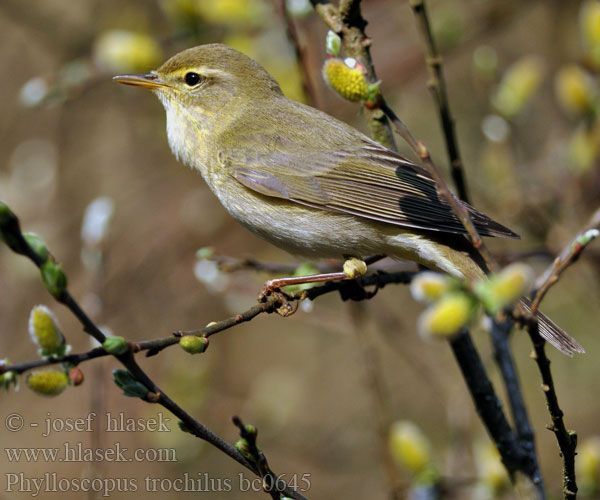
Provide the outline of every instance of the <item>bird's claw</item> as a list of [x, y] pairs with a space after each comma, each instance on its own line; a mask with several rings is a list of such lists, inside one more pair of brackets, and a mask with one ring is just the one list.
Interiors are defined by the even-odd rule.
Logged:
[[259, 293], [258, 300], [260, 302], [265, 302], [270, 299], [279, 306], [274, 309], [276, 313], [283, 317], [291, 316], [297, 311], [298, 307], [297, 301], [295, 307], [290, 303], [286, 294], [280, 291], [280, 289], [275, 287], [268, 280]]

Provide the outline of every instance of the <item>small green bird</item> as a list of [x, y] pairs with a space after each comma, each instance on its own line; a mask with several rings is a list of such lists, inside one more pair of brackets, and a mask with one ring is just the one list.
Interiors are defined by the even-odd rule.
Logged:
[[[156, 70], [144, 75], [121, 75], [114, 78], [117, 82], [149, 88], [158, 96], [166, 110], [168, 142], [176, 157], [197, 170], [230, 214], [252, 232], [290, 253], [313, 258], [352, 256], [359, 257], [382, 253], [393, 258], [414, 261], [432, 269], [470, 280], [485, 278], [485, 266], [467, 239], [464, 227], [447, 203], [439, 197], [434, 180], [424, 169], [373, 141], [352, 127], [318, 110], [286, 98], [271, 75], [255, 61], [232, 48], [219, 44], [209, 44], [186, 50], [172, 57]], [[564, 353], [583, 352], [583, 348], [565, 332], [539, 313], [540, 335]], [[516, 234], [464, 203], [480, 235], [518, 238]]]

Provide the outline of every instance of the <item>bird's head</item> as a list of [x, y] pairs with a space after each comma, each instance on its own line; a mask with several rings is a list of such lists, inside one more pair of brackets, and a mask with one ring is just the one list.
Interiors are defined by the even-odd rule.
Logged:
[[262, 66], [250, 58], [238, 51], [222, 44], [208, 44], [185, 50], [172, 57], [157, 69], [145, 74], [115, 76], [114, 80], [120, 83], [151, 89], [159, 98], [167, 111], [167, 127], [169, 142], [174, 153], [189, 163], [190, 150], [197, 146], [197, 140], [203, 137], [209, 137], [224, 125], [228, 124], [243, 112], [260, 104], [262, 100], [282, 95], [277, 83]]

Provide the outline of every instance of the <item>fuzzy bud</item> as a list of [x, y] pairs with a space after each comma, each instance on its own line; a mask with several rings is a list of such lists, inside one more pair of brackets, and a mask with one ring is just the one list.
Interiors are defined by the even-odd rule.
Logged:
[[573, 64], [562, 67], [556, 76], [555, 83], [555, 94], [558, 101], [562, 107], [567, 113], [574, 114], [583, 114], [591, 111], [593, 103], [597, 90], [592, 79], [585, 71], [575, 64]]
[[495, 94], [492, 99], [492, 103], [498, 112], [501, 113], [504, 117], [511, 118], [519, 114], [529, 102], [541, 84], [545, 69], [543, 60], [535, 56], [526, 56], [513, 64], [506, 72]]
[[515, 263], [508, 266], [496, 275], [492, 275], [489, 279], [478, 282], [475, 286], [475, 293], [488, 312], [494, 314], [511, 304], [515, 302], [525, 294], [531, 286], [534, 276], [532, 269], [527, 265], [520, 263]]
[[39, 354], [46, 357], [53, 356], [60, 357], [65, 355], [69, 351], [69, 346], [65, 344], [65, 339], [60, 329], [56, 318], [50, 309], [43, 305], [39, 305], [34, 307], [31, 311], [29, 319], [29, 333], [32, 340], [40, 348]]
[[459, 333], [461, 329], [467, 325], [471, 319], [475, 311], [475, 304], [471, 297], [461, 292], [454, 292], [444, 295], [441, 299], [430, 306], [426, 311], [422, 313], [418, 321], [418, 331], [424, 338], [431, 337], [444, 338], [453, 336]]
[[191, 354], [197, 354], [205, 352], [208, 346], [209, 342], [208, 338], [201, 336], [191, 335], [187, 335], [180, 338], [179, 344], [183, 350]]
[[350, 258], [345, 261], [343, 265], [343, 271], [348, 277], [352, 279], [357, 278], [367, 273], [367, 266], [365, 262], [360, 259], [356, 258]]
[[395, 422], [391, 427], [389, 437], [389, 450], [394, 460], [400, 465], [404, 467], [414, 474], [418, 474], [432, 463], [431, 446], [429, 441], [416, 424], [407, 420]]
[[442, 274], [430, 271], [424, 271], [415, 276], [411, 283], [410, 290], [414, 299], [420, 302], [430, 303], [436, 301], [450, 290], [453, 284], [451, 278]]
[[582, 38], [588, 54], [590, 61], [595, 68], [600, 68], [600, 0], [587, 0], [582, 4], [580, 12], [580, 22]]
[[48, 396], [55, 396], [63, 392], [69, 384], [69, 379], [66, 373], [53, 370], [41, 371], [33, 372], [27, 376], [26, 381], [27, 386], [35, 392], [41, 395]]
[[510, 479], [502, 463], [500, 455], [495, 445], [489, 441], [479, 442], [474, 446], [474, 461], [477, 468], [478, 486], [491, 494], [491, 498], [499, 498], [503, 492], [510, 486]]
[[323, 68], [323, 76], [325, 80], [331, 87], [335, 91], [344, 99], [354, 102], [366, 101], [369, 97], [369, 85], [366, 78], [366, 70], [362, 64], [353, 58], [347, 58], [343, 59], [337, 58], [331, 58], [326, 60]]

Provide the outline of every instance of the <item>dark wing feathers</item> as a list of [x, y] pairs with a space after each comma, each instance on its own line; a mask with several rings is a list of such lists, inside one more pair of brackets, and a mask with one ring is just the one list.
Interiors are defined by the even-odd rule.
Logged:
[[[425, 170], [375, 143], [365, 141], [362, 147], [352, 150], [329, 152], [304, 152], [300, 154], [290, 155], [278, 152], [260, 154], [253, 158], [241, 158], [223, 153], [230, 171], [237, 180], [250, 189], [265, 195], [287, 199], [308, 206], [342, 212], [399, 226], [459, 234], [467, 234], [465, 229], [448, 204], [439, 197], [434, 181]], [[519, 237], [515, 233], [464, 203], [480, 235], [489, 236]]]

